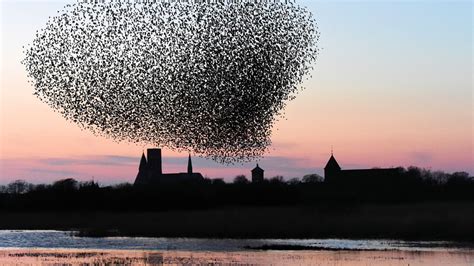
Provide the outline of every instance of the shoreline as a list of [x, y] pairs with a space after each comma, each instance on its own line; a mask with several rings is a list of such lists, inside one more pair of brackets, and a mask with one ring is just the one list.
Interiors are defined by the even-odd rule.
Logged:
[[[390, 239], [264, 239], [212, 239], [190, 238], [154, 238], [144, 237], [136, 238], [132, 237], [104, 238], [75, 237], [73, 232], [50, 230], [46, 231], [26, 230], [0, 230], [0, 240], [8, 240], [6, 246], [0, 241], [0, 251], [17, 250], [35, 251], [39, 249], [50, 250], [73, 250], [84, 251], [88, 250], [103, 251], [110, 251], [114, 250], [121, 251], [143, 251], [158, 252], [162, 251], [205, 252], [249, 252], [282, 251], [361, 252], [447, 252], [451, 251], [462, 252], [474, 252], [474, 242], [446, 241], [405, 241]], [[8, 239], [14, 240], [9, 245]], [[28, 245], [21, 240], [27, 241]], [[44, 239], [48, 244], [43, 243]]]

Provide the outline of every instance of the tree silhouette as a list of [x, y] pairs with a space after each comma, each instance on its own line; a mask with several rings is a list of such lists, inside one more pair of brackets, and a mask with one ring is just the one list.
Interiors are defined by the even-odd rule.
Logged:
[[22, 194], [27, 192], [31, 190], [33, 186], [33, 185], [29, 183], [24, 180], [16, 180], [7, 185], [7, 191], [12, 194]]
[[239, 175], [235, 177], [233, 181], [234, 184], [247, 184], [251, 182], [246, 178], [246, 176], [245, 175]]
[[275, 176], [269, 179], [270, 183], [277, 184], [279, 184], [284, 183], [284, 179], [283, 176]]
[[307, 174], [309, 175], [305, 175], [302, 180], [303, 183], [317, 183], [325, 181], [323, 180], [325, 179], [321, 176], [317, 174]]
[[60, 191], [73, 191], [78, 189], [78, 181], [72, 178], [69, 178], [65, 179], [59, 180], [55, 182], [52, 184], [53, 189]]

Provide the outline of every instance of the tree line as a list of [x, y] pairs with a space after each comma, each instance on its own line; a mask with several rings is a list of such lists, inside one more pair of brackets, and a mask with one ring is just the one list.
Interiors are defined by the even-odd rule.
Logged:
[[383, 182], [368, 183], [363, 180], [355, 180], [349, 184], [329, 184], [324, 182], [324, 178], [316, 174], [307, 175], [301, 178], [293, 178], [286, 180], [281, 176], [276, 176], [259, 183], [253, 183], [246, 177], [242, 175], [235, 177], [232, 183], [227, 183], [222, 179], [212, 179], [206, 178], [201, 182], [191, 182], [185, 183], [138, 187], [128, 183], [124, 183], [110, 186], [102, 186], [94, 181], [81, 182], [71, 178], [62, 179], [50, 184], [39, 184], [35, 185], [22, 180], [17, 180], [6, 185], [0, 187], [0, 210], [32, 210], [36, 211], [45, 210], [60, 211], [85, 210], [136, 211], [181, 209], [199, 209], [234, 206], [238, 205], [253, 206], [309, 205], [341, 202], [345, 204], [353, 204], [359, 202], [383, 203], [390, 202], [449, 201], [455, 200], [470, 201], [474, 200], [474, 177], [465, 172], [447, 173], [413, 167], [399, 168], [399, 173], [396, 180], [380, 177]]

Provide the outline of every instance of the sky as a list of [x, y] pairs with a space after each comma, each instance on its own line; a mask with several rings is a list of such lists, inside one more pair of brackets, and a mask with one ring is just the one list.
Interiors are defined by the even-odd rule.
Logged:
[[[302, 85], [306, 88], [286, 107], [285, 118], [277, 121], [274, 128], [271, 149], [259, 162], [267, 177], [282, 175], [287, 179], [314, 173], [321, 174], [333, 147], [334, 155], [343, 169], [403, 166], [415, 165], [433, 170], [442, 170], [447, 172], [464, 171], [474, 174], [473, 43], [473, 1], [332, 1], [296, 0], [300, 5], [307, 6], [315, 16], [321, 35], [321, 52], [309, 79]], [[19, 178], [34, 183], [49, 183], [62, 178], [93, 179], [103, 184], [110, 184], [134, 181], [142, 151], [148, 147], [127, 143], [118, 143], [110, 139], [96, 136], [67, 121], [35, 97], [24, 67], [20, 62], [23, 57], [23, 47], [32, 42], [36, 31], [44, 27], [49, 17], [75, 0], [36, 1], [26, 0], [0, 0], [1, 17], [0, 46], [0, 185]], [[232, 165], [222, 165], [209, 160], [193, 157], [194, 170], [212, 178], [224, 178], [229, 181], [239, 174], [249, 175], [256, 162]], [[163, 149], [163, 172], [186, 172], [187, 154]]]

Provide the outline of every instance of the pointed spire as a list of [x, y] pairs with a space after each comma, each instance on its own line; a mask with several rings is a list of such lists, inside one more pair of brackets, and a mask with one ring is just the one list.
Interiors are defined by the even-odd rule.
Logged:
[[263, 169], [259, 167], [259, 165], [257, 162], [256, 167], [251, 171], [263, 171]]
[[333, 156], [333, 145], [331, 145], [331, 156]]
[[188, 167], [187, 171], [188, 169], [188, 174], [192, 174], [193, 172], [191, 157], [190, 153], [189, 155], [188, 160]]
[[326, 165], [324, 169], [334, 169], [341, 170], [341, 168], [337, 162], [334, 156], [333, 155], [332, 153], [330, 157], [330, 158]]
[[145, 170], [147, 165], [147, 161], [143, 150], [142, 156], [140, 161], [139, 170], [139, 171], [143, 171]]

